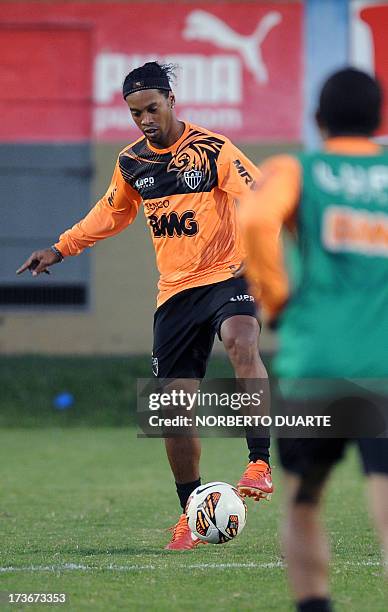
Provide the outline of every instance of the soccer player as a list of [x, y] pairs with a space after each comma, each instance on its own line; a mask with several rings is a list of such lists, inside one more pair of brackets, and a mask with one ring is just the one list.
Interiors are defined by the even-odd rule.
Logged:
[[[241, 379], [265, 379], [267, 374], [258, 352], [259, 327], [254, 300], [241, 273], [244, 256], [235, 202], [250, 192], [260, 174], [257, 169], [227, 138], [178, 119], [174, 111], [175, 99], [170, 82], [173, 67], [150, 62], [128, 74], [123, 85], [123, 96], [142, 135], [119, 154], [111, 183], [106, 193], [85, 218], [61, 235], [58, 242], [51, 247], [33, 253], [19, 269], [18, 274], [28, 269], [36, 276], [67, 257], [77, 255], [100, 240], [116, 234], [132, 223], [142, 205], [150, 229], [160, 274], [158, 299], [154, 322], [154, 337], [152, 361], [154, 375], [162, 379], [202, 380], [216, 333], [222, 341], [237, 377]], [[167, 455], [175, 480], [182, 511], [167, 549], [192, 549], [200, 542], [190, 532], [184, 510], [191, 492], [201, 484], [199, 466], [201, 448], [197, 437], [165, 437]], [[249, 463], [238, 484], [242, 494], [258, 499], [269, 496], [273, 489], [269, 461], [269, 437], [248, 437]]]
[[[316, 120], [324, 141], [324, 151], [293, 156], [284, 155], [271, 158], [262, 165], [263, 176], [256, 197], [242, 206], [241, 218], [247, 251], [247, 274], [254, 292], [258, 293], [266, 317], [279, 329], [279, 348], [274, 363], [275, 373], [286, 383], [288, 379], [388, 378], [388, 291], [388, 156], [370, 138], [380, 123], [382, 94], [378, 81], [363, 72], [349, 67], [332, 75], [321, 90]], [[322, 438], [312, 439], [279, 439], [280, 460], [285, 471], [287, 510], [284, 521], [284, 546], [290, 582], [299, 610], [305, 612], [328, 612], [331, 608], [328, 580], [329, 548], [320, 520], [321, 497], [330, 470], [341, 459], [348, 439]], [[367, 479], [374, 520], [388, 562], [388, 438], [361, 438], [356, 440]], [[298, 277], [293, 280], [285, 268], [283, 245], [280, 236], [283, 228], [291, 229], [300, 266]], [[307, 405], [314, 407], [311, 395]], [[290, 396], [285, 396], [291, 411]]]

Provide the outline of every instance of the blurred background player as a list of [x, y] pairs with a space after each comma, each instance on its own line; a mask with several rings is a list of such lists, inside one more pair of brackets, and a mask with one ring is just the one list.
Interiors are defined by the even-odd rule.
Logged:
[[[181, 386], [191, 392], [204, 376], [216, 333], [222, 341], [237, 377], [241, 379], [265, 379], [267, 374], [258, 352], [259, 328], [254, 300], [241, 273], [244, 255], [236, 211], [236, 201], [249, 193], [260, 175], [257, 168], [225, 137], [177, 119], [174, 109], [175, 99], [169, 79], [173, 67], [150, 62], [128, 74], [123, 85], [123, 96], [142, 135], [119, 154], [112, 180], [107, 192], [85, 218], [61, 235], [59, 241], [51, 247], [33, 253], [19, 269], [18, 274], [30, 269], [35, 277], [66, 257], [77, 255], [98, 241], [117, 234], [133, 222], [142, 203], [151, 233], [160, 274], [157, 308], [154, 319], [153, 372], [160, 379], [183, 379]], [[197, 437], [172, 437], [165, 439], [167, 454], [174, 475], [182, 513], [174, 529], [169, 549], [191, 549], [201, 542], [190, 533], [184, 509], [191, 492], [200, 485], [199, 464], [201, 448]], [[269, 496], [273, 490], [269, 460], [269, 438], [248, 438], [249, 463], [238, 485], [242, 494], [258, 499]]]
[[[248, 254], [247, 273], [270, 322], [278, 326], [279, 347], [275, 362], [275, 373], [283, 379], [324, 378], [388, 378], [388, 294], [386, 286], [388, 273], [388, 157], [370, 137], [380, 124], [382, 93], [379, 83], [367, 74], [348, 67], [332, 75], [321, 90], [316, 120], [324, 141], [324, 152], [293, 156], [278, 156], [265, 161], [257, 196], [243, 206], [242, 221]], [[328, 581], [329, 549], [319, 518], [321, 495], [330, 469], [342, 457], [347, 440], [338, 438], [322, 439], [279, 439], [280, 458], [285, 472], [287, 504], [284, 525], [284, 546], [291, 585], [299, 611], [320, 612], [331, 610]], [[379, 535], [388, 561], [388, 438], [364, 439], [357, 440], [368, 485], [368, 494]], [[280, 233], [285, 226], [293, 233], [300, 262], [300, 279], [294, 289], [284, 266]]]

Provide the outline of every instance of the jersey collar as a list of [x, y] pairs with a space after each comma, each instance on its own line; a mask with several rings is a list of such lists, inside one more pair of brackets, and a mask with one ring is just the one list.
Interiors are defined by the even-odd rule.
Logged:
[[324, 148], [327, 152], [340, 154], [342, 153], [356, 155], [373, 155], [381, 152], [381, 147], [376, 143], [366, 137], [358, 136], [339, 136], [326, 139], [324, 144]]
[[190, 130], [190, 124], [184, 121], [181, 121], [185, 124], [184, 130], [180, 138], [168, 148], [160, 149], [155, 147], [151, 145], [151, 144], [147, 139], [147, 147], [152, 151], [159, 154], [163, 154], [172, 152], [176, 150], [176, 149], [187, 136]]

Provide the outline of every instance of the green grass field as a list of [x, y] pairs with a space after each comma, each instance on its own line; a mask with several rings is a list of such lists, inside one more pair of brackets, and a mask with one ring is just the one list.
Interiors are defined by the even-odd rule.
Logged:
[[[242, 610], [283, 611], [292, 610], [278, 544], [278, 527], [281, 509], [281, 485], [279, 469], [273, 472], [278, 491], [271, 502], [249, 503], [247, 527], [238, 539], [226, 545], [200, 547], [191, 552], [172, 553], [162, 549], [170, 534], [164, 530], [176, 520], [179, 511], [161, 440], [137, 439], [135, 428], [114, 428], [104, 427], [24, 429], [14, 427], [0, 429], [0, 459], [1, 481], [0, 508], [0, 591], [67, 592], [70, 602], [64, 609], [101, 611], [130, 610], [172, 611], [212, 609], [229, 611]], [[332, 583], [337, 610], [380, 612], [387, 610], [387, 593], [382, 581], [379, 551], [367, 514], [356, 455], [350, 451], [346, 460], [337, 470], [327, 501], [326, 516], [333, 548]], [[217, 479], [235, 482], [244, 466], [246, 458], [244, 440], [222, 439], [205, 439], [201, 474], [204, 482]], [[35, 605], [2, 609], [47, 609], [52, 607]]]

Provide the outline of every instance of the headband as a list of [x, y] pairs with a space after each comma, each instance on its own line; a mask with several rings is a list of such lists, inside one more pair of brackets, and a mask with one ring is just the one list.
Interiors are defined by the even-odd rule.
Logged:
[[133, 79], [125, 79], [123, 86], [123, 97], [124, 99], [130, 94], [138, 91], [150, 89], [158, 89], [170, 91], [171, 89], [169, 81], [167, 77], [163, 75], [158, 76], [154, 76], [139, 80]]

